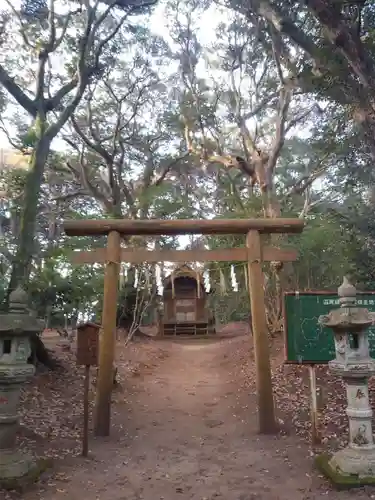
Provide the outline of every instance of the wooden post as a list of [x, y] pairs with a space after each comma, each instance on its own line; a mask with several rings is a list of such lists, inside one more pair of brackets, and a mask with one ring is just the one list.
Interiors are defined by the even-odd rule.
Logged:
[[83, 406], [84, 404], [83, 411], [83, 427], [82, 450], [82, 456], [87, 457], [88, 455], [88, 445], [89, 411], [89, 397], [90, 369], [90, 365], [85, 365], [84, 382], [84, 395]]
[[[211, 262], [228, 262], [233, 263], [234, 261], [245, 262], [247, 267], [247, 248], [226, 248], [211, 250], [148, 250], [137, 248], [121, 248], [121, 260], [132, 264], [153, 263], [162, 260], [179, 263], [188, 261]], [[296, 260], [298, 256], [298, 251], [291, 249], [286, 249], [262, 246], [262, 258], [263, 262], [292, 262]], [[82, 264], [105, 263], [107, 259], [107, 252], [106, 248], [99, 248], [90, 251], [72, 252], [72, 262], [76, 264]]]
[[94, 431], [96, 436], [108, 436], [110, 432], [110, 419], [111, 397], [113, 386], [113, 373], [114, 351], [116, 334], [117, 304], [120, 261], [120, 234], [114, 230], [108, 233], [107, 250], [107, 262], [105, 267], [104, 288], [104, 294], [102, 320], [102, 333], [100, 337], [99, 354], [99, 369], [97, 387], [97, 393], [95, 409], [95, 422]]
[[84, 376], [83, 412], [83, 425], [82, 448], [82, 455], [87, 458], [88, 454], [89, 412], [89, 400], [90, 378], [90, 366], [97, 366], [98, 362], [98, 343], [100, 326], [96, 324], [90, 322], [77, 325], [77, 349], [76, 354], [77, 360], [77, 364], [85, 367]]
[[277, 427], [275, 417], [271, 374], [268, 330], [265, 312], [264, 289], [264, 280], [262, 268], [262, 251], [259, 231], [253, 230], [248, 233], [246, 241], [248, 252], [248, 286], [250, 297], [252, 321], [252, 327], [256, 373], [257, 393], [259, 428], [260, 433], [269, 434], [277, 432]]
[[249, 231], [253, 230], [258, 231], [264, 234], [279, 233], [283, 234], [288, 233], [301, 233], [305, 224], [302, 219], [295, 218], [291, 219], [277, 218], [251, 219], [190, 219], [159, 220], [155, 219], [145, 220], [119, 219], [81, 220], [76, 220], [64, 221], [63, 225], [65, 233], [69, 236], [83, 236], [104, 235], [108, 234], [112, 231], [116, 231], [124, 235], [138, 236], [196, 234], [211, 234], [215, 235], [224, 234], [245, 234]]
[[310, 403], [311, 411], [310, 409], [311, 423], [311, 442], [312, 446], [319, 444], [320, 440], [318, 430], [318, 411], [317, 396], [316, 373], [314, 365], [309, 365], [308, 368], [309, 372], [310, 392]]

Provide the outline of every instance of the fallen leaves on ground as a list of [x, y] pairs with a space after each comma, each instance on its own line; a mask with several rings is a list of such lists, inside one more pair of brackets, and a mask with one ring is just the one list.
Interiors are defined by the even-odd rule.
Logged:
[[[273, 389], [276, 407], [282, 430], [288, 433], [295, 433], [306, 441], [311, 442], [310, 392], [308, 366], [284, 364], [284, 351], [282, 338], [272, 340], [271, 347], [271, 356]], [[348, 419], [345, 412], [347, 404], [345, 387], [341, 379], [332, 375], [329, 370], [327, 365], [320, 365], [316, 368], [317, 386], [321, 394], [318, 398], [318, 431], [324, 448], [329, 451], [345, 446], [348, 439]], [[224, 362], [233, 365], [234, 377], [238, 382], [241, 405], [245, 407], [244, 399], [249, 392], [255, 393], [256, 387], [256, 379], [254, 355], [251, 336], [229, 339]], [[369, 388], [371, 406], [375, 405], [375, 378], [370, 379]]]
[[[47, 347], [53, 352], [53, 356], [59, 360], [63, 368], [52, 372], [43, 370], [27, 382], [22, 388], [19, 408], [21, 425], [18, 439], [20, 448], [26, 452], [31, 452], [35, 455], [56, 459], [61, 459], [67, 456], [75, 456], [81, 453], [83, 409], [83, 398], [84, 368], [76, 365], [75, 345], [56, 335], [49, 333], [48, 337], [44, 339]], [[116, 354], [116, 364], [118, 368], [118, 375], [117, 379], [120, 387], [130, 378], [153, 368], [166, 353], [164, 349], [157, 343], [145, 340], [133, 342], [124, 347], [121, 340], [117, 343]], [[90, 397], [90, 409], [92, 410], [95, 396], [96, 368], [92, 367], [91, 372]], [[114, 391], [114, 400], [126, 398], [126, 393]]]
[[[76, 366], [74, 346], [67, 348], [67, 342], [53, 336], [51, 342], [55, 356], [61, 361], [64, 368], [62, 371], [40, 373], [27, 383], [22, 390], [20, 407], [22, 424], [19, 440], [21, 448], [46, 457], [61, 458], [78, 455], [81, 449], [82, 416], [83, 408], [83, 368]], [[309, 381], [307, 367], [284, 365], [283, 345], [280, 339], [275, 339], [271, 346], [272, 358], [273, 386], [278, 416], [286, 433], [294, 433], [309, 442], [311, 437]], [[342, 381], [330, 374], [327, 366], [318, 366], [317, 371], [317, 382], [322, 391], [319, 414], [319, 430], [324, 446], [328, 449], [336, 448], [346, 443], [348, 432], [348, 424], [345, 412], [346, 402], [345, 390]], [[116, 359], [119, 386], [124, 386], [124, 390], [114, 394], [114, 402], [126, 401], [126, 394], [129, 387], [128, 381], [152, 369], [168, 354], [168, 343], [144, 339], [136, 340], [124, 348], [120, 340], [117, 345]], [[226, 348], [217, 363], [230, 363], [230, 372], [237, 385], [239, 406], [242, 411], [241, 418], [246, 418], [246, 414], [249, 410], [246, 398], [249, 393], [255, 393], [255, 367], [251, 336], [243, 334], [243, 324], [239, 325], [242, 335], [225, 340]], [[375, 380], [370, 380], [370, 401], [375, 402]], [[90, 399], [93, 406], [95, 386], [92, 382]], [[224, 329], [229, 333], [235, 329], [237, 325], [230, 325]], [[96, 370], [92, 368], [92, 379], [95, 383]]]

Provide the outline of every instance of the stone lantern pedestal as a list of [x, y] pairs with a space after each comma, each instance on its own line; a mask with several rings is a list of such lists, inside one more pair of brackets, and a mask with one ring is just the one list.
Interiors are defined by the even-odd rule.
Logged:
[[32, 464], [31, 458], [23, 455], [16, 449], [16, 437], [18, 425], [18, 414], [17, 410], [21, 386], [28, 378], [34, 374], [34, 366], [27, 362], [31, 354], [30, 339], [31, 335], [38, 333], [43, 329], [43, 322], [30, 315], [27, 306], [28, 298], [26, 293], [21, 289], [16, 289], [10, 296], [9, 312], [0, 315], [0, 480], [18, 478], [26, 475], [29, 471]]
[[372, 410], [369, 403], [368, 380], [375, 372], [375, 361], [370, 356], [367, 328], [373, 323], [375, 316], [364, 308], [356, 307], [356, 290], [345, 277], [343, 284], [339, 287], [338, 292], [340, 299], [340, 309], [332, 310], [328, 315], [319, 317], [319, 323], [333, 330], [335, 344], [336, 358], [329, 362], [329, 368], [332, 373], [342, 378], [346, 387], [348, 405], [346, 411], [349, 421], [349, 442], [348, 446], [332, 455], [325, 465], [325, 471], [335, 483], [351, 485], [375, 483], [375, 447], [372, 430]]

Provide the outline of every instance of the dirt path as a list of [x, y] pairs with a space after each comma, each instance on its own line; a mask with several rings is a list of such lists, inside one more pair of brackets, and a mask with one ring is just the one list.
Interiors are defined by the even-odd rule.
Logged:
[[[153, 373], [133, 380], [131, 385], [115, 398], [121, 401], [115, 405], [114, 427], [110, 440], [92, 443], [93, 459], [84, 461], [80, 459], [60, 469], [38, 492], [34, 491], [23, 496], [23, 500], [133, 500], [137, 499], [154, 500], [256, 500], [312, 500], [324, 498], [347, 500], [350, 493], [328, 491], [327, 484], [312, 473], [312, 461], [307, 447], [294, 437], [266, 437], [257, 435], [254, 396], [238, 394], [236, 385], [230, 376], [225, 358], [226, 341], [208, 344], [190, 343], [165, 343], [170, 355], [162, 361]], [[357, 498], [375, 498], [367, 491], [356, 491]]]

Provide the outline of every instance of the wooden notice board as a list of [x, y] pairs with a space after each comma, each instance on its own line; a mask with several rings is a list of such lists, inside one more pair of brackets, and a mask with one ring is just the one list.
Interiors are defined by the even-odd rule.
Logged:
[[100, 325], [93, 323], [85, 323], [77, 326], [77, 364], [83, 366], [98, 366], [99, 337]]
[[[293, 292], [284, 294], [284, 319], [285, 353], [286, 363], [297, 364], [326, 364], [335, 357], [333, 331], [320, 325], [318, 320], [319, 316], [328, 314], [331, 310], [340, 307], [339, 298], [336, 292]], [[371, 312], [375, 312], [375, 292], [357, 293], [357, 306], [366, 308]], [[375, 324], [368, 329], [371, 356], [375, 358]]]

